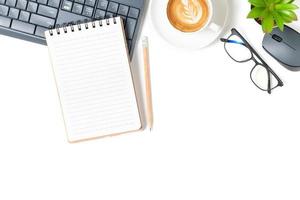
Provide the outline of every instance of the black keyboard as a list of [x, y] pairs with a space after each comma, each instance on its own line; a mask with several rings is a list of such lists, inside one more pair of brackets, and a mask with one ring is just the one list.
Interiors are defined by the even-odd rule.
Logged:
[[2, 34], [30, 41], [42, 44], [46, 44], [44, 33], [48, 29], [61, 26], [100, 19], [104, 19], [119, 16], [123, 19], [128, 46], [131, 57], [132, 55], [138, 32], [141, 21], [145, 0], [116, 0], [112, 1], [108, 0], [0, 0], [0, 34]]

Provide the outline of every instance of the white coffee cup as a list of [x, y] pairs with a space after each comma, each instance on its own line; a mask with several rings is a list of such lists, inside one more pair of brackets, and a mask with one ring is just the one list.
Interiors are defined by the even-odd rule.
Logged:
[[[197, 27], [193, 28], [196, 30], [184, 31], [180, 29], [180, 28], [173, 24], [172, 23], [171, 17], [169, 17], [169, 23], [176, 29], [182, 32], [187, 33], [191, 33], [198, 32], [207, 28], [212, 30], [213, 31], [217, 32], [220, 28], [220, 26], [213, 22], [212, 23], [212, 19], [214, 12], [214, 11], [211, 0], [174, 0], [168, 0], [166, 11], [167, 15], [169, 14], [175, 16], [171, 13], [175, 11], [171, 11], [172, 6], [171, 5], [178, 3], [182, 7], [183, 7], [182, 13], [178, 14], [184, 16], [185, 14], [185, 18], [195, 17], [197, 20], [201, 20], [203, 16], [203, 12], [202, 11], [202, 16], [192, 16], [194, 13], [195, 8], [204, 10], [203, 6], [207, 7], [207, 12], [208, 16], [206, 17], [204, 25], [202, 24], [197, 30]], [[204, 1], [204, 5], [203, 2], [200, 1]], [[188, 23], [187, 26], [189, 26]]]
[[192, 32], [183, 32], [177, 29], [173, 26], [169, 20], [167, 11], [169, 0], [153, 0], [151, 4], [151, 15], [152, 23], [154, 27], [157, 31], [159, 35], [163, 37], [169, 43], [182, 49], [191, 50], [195, 50], [200, 49], [210, 44], [217, 39], [217, 38], [222, 31], [227, 21], [229, 8], [227, 0], [206, 0], [209, 8], [209, 16], [205, 24], [199, 30]]
[[212, 5], [212, 1], [210, 0], [205, 0], [207, 3], [209, 10], [209, 16], [206, 23], [199, 31], [203, 30], [207, 28], [214, 32], [218, 32], [220, 30], [221, 26], [217, 24], [212, 21], [212, 18], [214, 14], [214, 9]]

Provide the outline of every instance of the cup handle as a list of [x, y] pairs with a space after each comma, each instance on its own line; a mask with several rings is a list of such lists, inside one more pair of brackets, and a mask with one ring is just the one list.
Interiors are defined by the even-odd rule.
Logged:
[[208, 27], [211, 31], [216, 32], [220, 31], [221, 27], [221, 26], [213, 22], [211, 22]]

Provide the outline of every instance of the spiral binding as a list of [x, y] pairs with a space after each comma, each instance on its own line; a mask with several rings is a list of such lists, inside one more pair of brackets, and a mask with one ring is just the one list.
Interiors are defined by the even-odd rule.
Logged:
[[[84, 28], [84, 29], [88, 30], [90, 28], [89, 23], [91, 23], [91, 28], [96, 28], [97, 26], [102, 27], [105, 22], [108, 27], [111, 23], [111, 19], [103, 19], [105, 20], [94, 21], [96, 20], [90, 21], [86, 20], [82, 21], [72, 22], [68, 24], [57, 25], [54, 27], [49, 27], [49, 35], [51, 36], [55, 35], [54, 34], [55, 31], [57, 35], [60, 35], [62, 32], [67, 33], [69, 32], [68, 27], [70, 27], [71, 32], [80, 31]], [[117, 22], [116, 18], [112, 18], [113, 23], [116, 24]]]

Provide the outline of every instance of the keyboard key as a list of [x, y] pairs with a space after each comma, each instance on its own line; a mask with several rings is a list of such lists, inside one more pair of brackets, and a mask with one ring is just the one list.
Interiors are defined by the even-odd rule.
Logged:
[[94, 7], [96, 0], [86, 0], [85, 3], [87, 5]]
[[47, 0], [37, 0], [38, 3], [43, 4], [47, 4]]
[[11, 26], [11, 28], [19, 31], [25, 32], [31, 34], [33, 34], [34, 33], [35, 25], [30, 24], [23, 22], [15, 20], [13, 20]]
[[32, 14], [30, 19], [30, 23], [36, 24], [47, 28], [51, 26], [54, 26], [55, 20], [51, 18], [46, 17], [34, 14]]
[[60, 0], [49, 0], [48, 3], [49, 6], [52, 6], [58, 8], [60, 3]]
[[105, 11], [97, 9], [95, 13], [95, 18], [98, 19], [104, 19], [105, 17]]
[[5, 2], [5, 0], [0, 0], [0, 4], [4, 4]]
[[129, 7], [124, 5], [120, 5], [118, 12], [118, 14], [125, 16], [127, 16], [129, 9]]
[[139, 10], [135, 8], [130, 8], [128, 16], [134, 18], [136, 18], [137, 19], [139, 15]]
[[27, 1], [25, 0], [18, 0], [17, 5], [16, 7], [20, 9], [25, 10], [25, 9], [27, 5]]
[[35, 13], [37, 10], [37, 6], [38, 4], [33, 2], [29, 2], [27, 7], [27, 11]]
[[19, 16], [19, 20], [23, 21], [28, 22], [29, 20], [30, 13], [26, 11], [21, 11]]
[[92, 7], [84, 6], [84, 8], [82, 14], [88, 17], [91, 17], [93, 13], [93, 8]]
[[11, 22], [11, 19], [9, 18], [0, 16], [0, 25], [5, 27], [9, 27]]
[[103, 9], [101, 10], [106, 10], [108, 5], [108, 1], [106, 0], [99, 0], [98, 4], [98, 8]]
[[10, 8], [9, 14], [9, 18], [10, 17], [14, 19], [18, 19], [19, 11], [19, 10], [14, 8]]
[[77, 14], [81, 14], [81, 13], [83, 9], [83, 5], [76, 3], [75, 2], [72, 10], [72, 12]]
[[126, 21], [127, 17], [120, 15], [122, 16], [120, 16], [123, 21], [123, 24], [126, 24]]
[[65, 0], [64, 0], [62, 5], [62, 9], [67, 11], [71, 11], [73, 3], [71, 1]]
[[83, 0], [75, 0], [75, 2], [79, 3], [84, 4], [85, 1]]
[[16, 3], [16, 0], [6, 0], [6, 5], [11, 7], [15, 7]]
[[115, 13], [117, 13], [119, 5], [117, 3], [111, 2], [110, 1], [107, 11]]
[[9, 7], [2, 5], [0, 5], [0, 15], [2, 15], [7, 16]]
[[110, 18], [114, 17], [114, 13], [108, 12], [107, 12], [105, 16], [105, 18]]
[[131, 18], [127, 18], [126, 24], [126, 28], [127, 38], [129, 39], [133, 39], [133, 37], [137, 21], [136, 20]]
[[35, 35], [42, 37], [45, 37], [45, 33], [44, 35], [45, 31], [50, 30], [48, 29], [43, 27], [37, 26], [35, 31]]
[[40, 5], [38, 10], [38, 14], [40, 14], [54, 18], [55, 18], [57, 14], [57, 10], [56, 8], [52, 8], [44, 5]]

